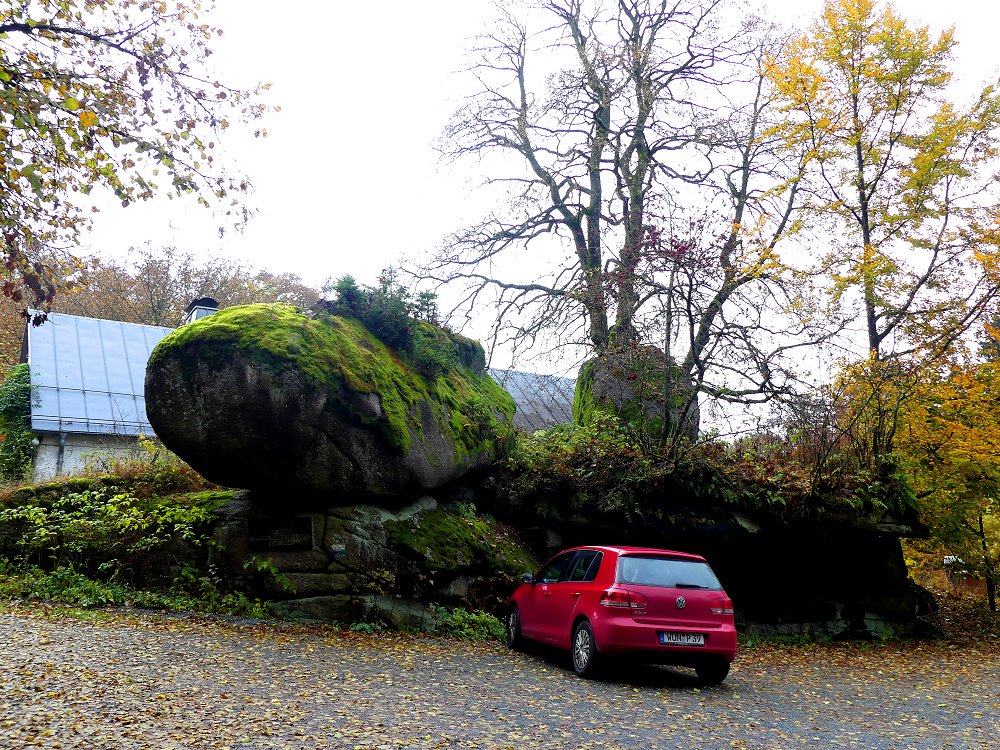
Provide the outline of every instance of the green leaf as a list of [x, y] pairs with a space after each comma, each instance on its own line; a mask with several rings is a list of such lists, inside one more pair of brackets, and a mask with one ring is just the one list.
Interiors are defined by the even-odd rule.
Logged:
[[77, 99], [73, 97], [67, 97], [64, 101], [64, 105], [67, 109], [71, 111], [75, 111], [79, 109], [83, 104]]
[[29, 181], [34, 192], [38, 193], [41, 191], [42, 183], [41, 178], [35, 173], [36, 165], [32, 164], [28, 164], [20, 169], [21, 174]]

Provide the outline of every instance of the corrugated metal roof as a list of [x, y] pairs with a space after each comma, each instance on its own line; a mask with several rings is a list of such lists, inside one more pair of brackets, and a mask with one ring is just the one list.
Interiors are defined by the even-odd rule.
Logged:
[[173, 329], [104, 320], [50, 312], [47, 322], [37, 327], [27, 325], [27, 356], [33, 389], [31, 424], [33, 430], [44, 431], [132, 435], [153, 434], [146, 416], [144, 393], [145, 370], [152, 348]]
[[501, 370], [491, 369], [489, 372], [493, 379], [510, 393], [514, 400], [517, 408], [514, 421], [517, 428], [530, 432], [572, 422], [572, 407], [576, 381], [571, 378], [509, 370]]

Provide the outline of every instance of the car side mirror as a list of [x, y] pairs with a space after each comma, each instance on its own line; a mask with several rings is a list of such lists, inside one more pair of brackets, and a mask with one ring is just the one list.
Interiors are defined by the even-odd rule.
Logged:
[[521, 578], [522, 583], [529, 584], [533, 584], [535, 581], [534, 577], [532, 573], [524, 573]]

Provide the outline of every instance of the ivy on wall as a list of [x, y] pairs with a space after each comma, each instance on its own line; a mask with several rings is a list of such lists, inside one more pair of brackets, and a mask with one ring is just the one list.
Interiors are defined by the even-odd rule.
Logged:
[[30, 409], [31, 389], [29, 368], [27, 364], [20, 364], [12, 367], [0, 387], [0, 479], [4, 482], [18, 482], [27, 478], [32, 468], [34, 449], [32, 442], [34, 436], [30, 429]]

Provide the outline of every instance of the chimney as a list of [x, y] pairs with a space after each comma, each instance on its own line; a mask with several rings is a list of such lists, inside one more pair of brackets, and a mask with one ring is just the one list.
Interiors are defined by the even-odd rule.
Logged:
[[186, 314], [185, 323], [189, 323], [212, 314], [218, 310], [218, 302], [214, 299], [210, 297], [203, 297], [190, 302], [185, 310]]

